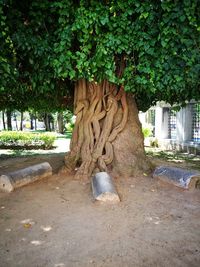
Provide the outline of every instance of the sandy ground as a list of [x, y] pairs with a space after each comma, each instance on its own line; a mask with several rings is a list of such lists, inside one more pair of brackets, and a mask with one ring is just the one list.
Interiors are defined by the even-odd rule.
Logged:
[[162, 266], [173, 267], [200, 266], [200, 190], [187, 191], [145, 176], [134, 178], [114, 180], [122, 201], [118, 204], [101, 204], [93, 200], [90, 184], [86, 184], [73, 180], [73, 177], [58, 176], [56, 172], [63, 162], [63, 153], [57, 154], [43, 155], [21, 158], [5, 159], [0, 161], [0, 173], [17, 169], [40, 162], [47, 161], [53, 166], [54, 172], [53, 176], [21, 188], [9, 194], [0, 192], [0, 267], [70, 267], [79, 266], [83, 267], [92, 266], [104, 267], [147, 266]]

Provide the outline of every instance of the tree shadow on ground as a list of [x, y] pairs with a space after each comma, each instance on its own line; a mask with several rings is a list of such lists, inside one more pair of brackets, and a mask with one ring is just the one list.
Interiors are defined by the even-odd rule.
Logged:
[[182, 164], [186, 163], [188, 167], [195, 169], [200, 170], [200, 157], [199, 155], [189, 154], [184, 152], [174, 151], [163, 151], [159, 149], [151, 148], [147, 147], [149, 148], [145, 148], [146, 151], [146, 155], [151, 159], [155, 158], [169, 162], [175, 163], [178, 165], [182, 163]]

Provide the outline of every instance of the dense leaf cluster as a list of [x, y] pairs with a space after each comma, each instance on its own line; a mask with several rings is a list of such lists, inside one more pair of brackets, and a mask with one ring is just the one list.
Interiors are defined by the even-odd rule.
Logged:
[[157, 1], [153, 0], [149, 1], [131, 0], [123, 1], [103, 0], [105, 1], [89, 0], [72, 1], [60, 0], [53, 1], [47, 0], [24, 0], [20, 1], [12, 0], [1, 0], [0, 11], [1, 19], [0, 44], [1, 48], [0, 63], [0, 103], [5, 106], [10, 105], [26, 106], [51, 107], [57, 108], [63, 106], [63, 102], [73, 94], [72, 90], [73, 82], [81, 78], [85, 78], [90, 81], [94, 80], [98, 82], [105, 79], [117, 84], [124, 84], [126, 90], [135, 93], [140, 109], [146, 109], [153, 103], [159, 100], [164, 100], [170, 103], [186, 101], [192, 99], [200, 99], [199, 77], [200, 69], [200, 6], [198, 0], [189, 0], [175, 1], [169, 0]]

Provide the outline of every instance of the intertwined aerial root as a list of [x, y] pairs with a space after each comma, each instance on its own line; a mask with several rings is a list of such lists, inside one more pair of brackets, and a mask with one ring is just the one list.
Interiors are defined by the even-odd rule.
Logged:
[[113, 142], [117, 136], [124, 128], [127, 122], [128, 114], [128, 107], [126, 97], [126, 93], [122, 85], [120, 88], [106, 81], [99, 84], [92, 82], [88, 82], [83, 79], [77, 82], [75, 89], [75, 97], [74, 101], [76, 120], [72, 136], [70, 147], [70, 151], [65, 158], [65, 168], [71, 171], [78, 167], [75, 177], [88, 179], [94, 171], [107, 171], [107, 167], [113, 162]]

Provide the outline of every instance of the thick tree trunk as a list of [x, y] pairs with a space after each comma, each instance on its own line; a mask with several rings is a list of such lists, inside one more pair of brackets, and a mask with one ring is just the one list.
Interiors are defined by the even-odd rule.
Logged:
[[8, 111], [6, 111], [7, 119], [7, 129], [11, 131], [12, 131], [12, 119], [11, 115], [12, 115], [11, 111], [6, 110]]
[[76, 121], [70, 146], [70, 151], [65, 158], [65, 170], [74, 170], [77, 166], [78, 168], [74, 177], [79, 178], [88, 179], [94, 173], [100, 171], [113, 171], [115, 175], [131, 176], [136, 174], [139, 170], [148, 171], [150, 166], [145, 156], [144, 150], [143, 137], [141, 129], [141, 125], [138, 118], [138, 111], [134, 99], [132, 95], [127, 95], [122, 85], [120, 88], [106, 81], [99, 84], [88, 82], [81, 80], [77, 82], [75, 89], [75, 98], [74, 102], [75, 108]]
[[134, 99], [132, 95], [127, 94], [127, 103], [129, 112], [127, 121], [126, 125], [122, 131], [121, 131], [113, 142], [114, 152], [114, 156], [112, 166], [113, 164], [113, 170], [116, 175], [129, 176], [137, 175], [141, 172], [149, 172], [151, 168], [150, 163], [147, 159], [145, 154], [144, 147], [144, 137], [142, 133], [142, 129], [141, 124], [139, 120], [137, 106]]

